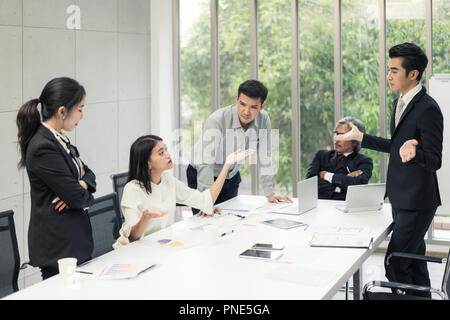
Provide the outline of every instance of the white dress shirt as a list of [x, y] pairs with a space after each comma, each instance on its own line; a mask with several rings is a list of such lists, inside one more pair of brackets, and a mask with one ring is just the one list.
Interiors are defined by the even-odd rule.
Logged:
[[[269, 116], [265, 110], [260, 111], [247, 130], [244, 130], [240, 122], [237, 110], [237, 105], [235, 104], [217, 110], [211, 114], [205, 123], [203, 130], [201, 139], [197, 141], [194, 147], [193, 157], [189, 163], [197, 170], [197, 176], [198, 190], [202, 191], [211, 187], [214, 181], [214, 177], [217, 177], [222, 169], [224, 163], [227, 156], [238, 149], [246, 150], [250, 148], [258, 151], [255, 155], [260, 166], [260, 171], [261, 185], [265, 196], [273, 193], [273, 186], [272, 153], [271, 124]], [[227, 176], [227, 179], [234, 177], [245, 163], [245, 161], [241, 161], [230, 166]], [[255, 159], [251, 157], [248, 159]]]
[[153, 212], [169, 211], [166, 215], [158, 218], [152, 218], [149, 222], [145, 231], [142, 237], [167, 227], [175, 222], [176, 203], [184, 204], [201, 210], [207, 214], [213, 214], [213, 203], [209, 189], [202, 192], [190, 188], [167, 172], [164, 172], [161, 177], [161, 182], [158, 184], [151, 183], [151, 194], [148, 194], [144, 187], [140, 185], [138, 181], [134, 180], [127, 183], [124, 188], [121, 203], [121, 208], [125, 219], [119, 232], [120, 236], [113, 245], [115, 249], [121, 246], [129, 243], [129, 238], [132, 227], [138, 223], [142, 216], [143, 211], [147, 209]]
[[[324, 176], [324, 180], [328, 181], [328, 182], [332, 183], [332, 178], [333, 180], [334, 173], [327, 172]], [[340, 187], [336, 187], [335, 190], [336, 193], [341, 193], [341, 191], [342, 191]], [[349, 155], [353, 153], [353, 151], [348, 153], [344, 153], [342, 154], [346, 157], [345, 158]], [[349, 174], [350, 172], [350, 171], [347, 166], [347, 170]], [[344, 160], [343, 158], [341, 161]]]

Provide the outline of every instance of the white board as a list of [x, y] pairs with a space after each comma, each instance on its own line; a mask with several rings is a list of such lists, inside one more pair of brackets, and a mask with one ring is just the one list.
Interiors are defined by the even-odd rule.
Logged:
[[436, 100], [442, 112], [444, 121], [443, 143], [442, 164], [441, 168], [437, 172], [440, 193], [442, 204], [438, 209], [436, 215], [450, 215], [450, 74], [437, 74], [429, 79], [429, 93], [431, 97]]

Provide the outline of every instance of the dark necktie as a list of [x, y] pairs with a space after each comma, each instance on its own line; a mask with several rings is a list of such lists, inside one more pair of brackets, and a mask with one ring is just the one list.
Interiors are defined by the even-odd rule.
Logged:
[[345, 158], [345, 155], [342, 154], [337, 157], [336, 165], [340, 163], [342, 160], [343, 159]]
[[81, 169], [83, 166], [79, 157], [80, 156], [78, 151], [76, 147], [70, 143], [70, 141], [67, 137], [67, 141], [63, 140], [65, 143], [70, 152], [70, 155], [74, 161], [76, 165], [78, 173], [79, 173], [79, 177], [81, 180]]

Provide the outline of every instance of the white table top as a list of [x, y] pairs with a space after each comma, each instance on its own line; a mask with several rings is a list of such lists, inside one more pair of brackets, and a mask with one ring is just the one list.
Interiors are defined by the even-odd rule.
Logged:
[[[250, 300], [255, 299], [331, 299], [339, 289], [360, 267], [367, 258], [388, 235], [392, 221], [390, 205], [385, 204], [382, 211], [350, 214], [341, 212], [333, 206], [343, 203], [337, 201], [319, 200], [318, 207], [300, 216], [284, 215], [269, 213], [262, 209], [247, 213], [239, 213], [246, 215], [247, 219], [240, 219], [231, 214], [207, 218], [193, 217], [176, 223], [170, 227], [152, 234], [139, 241], [110, 252], [84, 265], [81, 269], [97, 273], [106, 266], [117, 263], [155, 262], [155, 266], [132, 279], [120, 280], [109, 280], [99, 279], [97, 275], [77, 274], [77, 282], [68, 289], [60, 275], [55, 276], [6, 297], [5, 299], [188, 299]], [[331, 229], [337, 227], [362, 228], [374, 237], [373, 249], [315, 248], [308, 246], [313, 232]], [[257, 242], [276, 242], [284, 242], [283, 256], [276, 262], [239, 258], [239, 254]], [[214, 245], [205, 244], [204, 231], [190, 229], [206, 224], [217, 224], [223, 232], [233, 229], [233, 233], [219, 238]], [[309, 224], [308, 228], [299, 227], [285, 230], [261, 224], [260, 221], [279, 217], [301, 221]], [[177, 247], [172, 247], [157, 243], [161, 238], [179, 241], [184, 245]], [[265, 198], [254, 196], [255, 202]]]

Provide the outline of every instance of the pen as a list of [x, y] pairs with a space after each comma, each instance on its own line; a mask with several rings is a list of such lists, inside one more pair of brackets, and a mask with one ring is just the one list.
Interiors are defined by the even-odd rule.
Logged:
[[349, 174], [351, 172], [348, 167], [348, 165], [346, 168]]
[[369, 249], [368, 247], [369, 250], [372, 249], [373, 241], [373, 237], [371, 237], [369, 245]]
[[245, 219], [245, 216], [240, 215], [238, 214], [234, 214], [235, 216], [241, 218], [241, 219]]
[[94, 274], [92, 272], [84, 271], [80, 270], [76, 270], [77, 273], [88, 274]]
[[220, 237], [222, 237], [226, 235], [230, 234], [234, 232], [234, 230], [229, 231], [231, 232], [225, 232], [220, 235]]
[[309, 224], [307, 224], [304, 229], [305, 232], [309, 227]]

